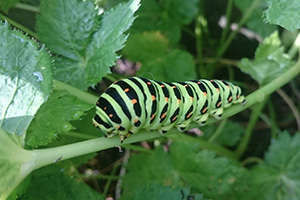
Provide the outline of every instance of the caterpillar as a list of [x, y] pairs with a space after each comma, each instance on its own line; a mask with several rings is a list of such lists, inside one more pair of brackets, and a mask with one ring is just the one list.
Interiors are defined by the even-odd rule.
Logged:
[[222, 80], [210, 80], [204, 79], [181, 82], [174, 82], [170, 83], [155, 81], [140, 77], [132, 77], [117, 81], [110, 85], [104, 93], [100, 97], [96, 104], [96, 115], [92, 120], [94, 125], [108, 136], [112, 136], [118, 134], [122, 143], [129, 135], [136, 133], [140, 130], [144, 129], [149, 131], [153, 130], [157, 130], [163, 134], [175, 126], [181, 131], [184, 131], [192, 121], [204, 125], [208, 117], [212, 116], [220, 120], [224, 109], [234, 104], [239, 103], [243, 105], [246, 103], [245, 97], [241, 94], [241, 88], [229, 82]]

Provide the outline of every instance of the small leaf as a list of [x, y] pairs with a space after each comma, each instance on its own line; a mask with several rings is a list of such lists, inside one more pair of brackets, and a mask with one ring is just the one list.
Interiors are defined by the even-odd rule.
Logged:
[[1, 10], [2, 10], [7, 13], [8, 13], [9, 9], [14, 7], [17, 3], [21, 1], [22, 0], [1, 0], [0, 2], [0, 6]]
[[265, 19], [267, 23], [276, 24], [281, 26], [292, 32], [300, 28], [300, 20], [299, 22], [300, 14], [299, 12], [300, 8], [300, 2], [297, 0], [267, 0], [267, 2], [268, 8], [264, 11]]
[[143, 0], [141, 7], [137, 13], [139, 17], [136, 21], [132, 29], [139, 32], [150, 31], [159, 31], [163, 33], [169, 40], [171, 44], [177, 43], [180, 39], [181, 35], [181, 31], [180, 29], [182, 25], [188, 24], [193, 20], [197, 13], [197, 5], [198, 1], [196, 0], [183, 1], [179, 0], [166, 0], [159, 2], [151, 0]]
[[30, 125], [28, 133], [26, 139], [26, 145], [31, 147], [35, 147], [45, 145], [49, 143], [54, 139], [58, 137], [58, 134], [72, 130], [74, 127], [70, 123], [71, 120], [75, 120], [80, 119], [81, 115], [83, 115], [86, 110], [90, 109], [94, 105], [87, 104], [73, 96], [64, 91], [57, 91], [52, 94], [47, 102], [39, 109], [35, 118]]
[[[22, 200], [31, 199], [45, 199], [45, 197], [48, 199], [58, 199], [62, 200], [67, 199], [72, 199], [77, 200], [87, 199], [104, 200], [104, 198], [98, 193], [85, 184], [82, 180], [76, 179], [71, 177], [58, 167], [53, 165], [46, 167], [51, 169], [44, 169], [47, 171], [52, 171], [56, 169], [56, 173], [40, 173], [40, 175], [36, 175], [39, 173], [34, 173], [32, 177], [31, 182], [27, 191], [21, 198]], [[39, 171], [45, 170], [43, 169], [40, 169]]]
[[131, 36], [124, 50], [124, 54], [133, 61], [142, 63], [141, 69], [138, 71], [138, 75], [143, 76], [149, 76], [157, 80], [164, 81], [183, 81], [193, 79], [195, 79], [195, 66], [193, 56], [186, 51], [180, 50], [174, 49], [176, 50], [167, 51], [168, 45], [168, 40], [159, 32], [146, 32], [142, 33], [136, 33]]
[[299, 150], [300, 142], [300, 136], [298, 133], [292, 137], [286, 132], [282, 132], [277, 140], [273, 140], [268, 152], [266, 153], [265, 158], [265, 162], [261, 163], [252, 170], [252, 176], [254, 184], [253, 188], [255, 191], [253, 199], [259, 198], [262, 199], [285, 199], [283, 200], [297, 199], [300, 195], [300, 174], [299, 170], [300, 164], [300, 148]]
[[278, 32], [276, 31], [264, 40], [262, 44], [258, 47], [255, 53], [255, 60], [251, 62], [248, 58], [243, 58], [239, 66], [243, 72], [248, 74], [261, 85], [263, 85], [273, 80], [279, 76], [287, 70], [292, 66], [292, 62], [287, 54], [285, 54], [282, 46], [278, 36]]
[[148, 200], [175, 200], [179, 200], [193, 198], [191, 199], [199, 200], [203, 199], [202, 195], [196, 194], [198, 195], [190, 195], [190, 190], [187, 188], [177, 189], [175, 190], [157, 183], [153, 182], [148, 185], [144, 184], [139, 186], [133, 191], [132, 196], [127, 194], [123, 194], [120, 200], [141, 200], [139, 199]]
[[[259, 34], [262, 38], [264, 38], [271, 34], [271, 33], [275, 31], [276, 27], [276, 26], [264, 23], [262, 15], [263, 15], [263, 9], [265, 6], [263, 2], [262, 2], [257, 5], [257, 6], [253, 11], [245, 23], [248, 28], [255, 31], [255, 33]], [[238, 0], [234, 0], [235, 5], [245, 14], [249, 9], [249, 8], [253, 2], [253, 0], [244, 0], [242, 1]]]
[[110, 67], [115, 64], [115, 60], [118, 58], [116, 51], [122, 49], [127, 38], [124, 33], [131, 25], [134, 19], [134, 12], [139, 8], [139, 0], [131, 0], [125, 4], [121, 4], [107, 12], [102, 17], [98, 15], [92, 1], [86, 1], [76, 0], [72, 1], [64, 0], [55, 0], [51, 2], [44, 0], [41, 6], [41, 14], [38, 18], [37, 22], [38, 26], [38, 32], [42, 40], [50, 50], [60, 55], [56, 57], [55, 67], [55, 77], [59, 80], [63, 81], [79, 88], [84, 89], [99, 82], [106, 74], [110, 72]]
[[215, 153], [203, 150], [202, 152], [197, 149], [197, 142], [196, 144], [185, 142], [180, 136], [177, 140], [173, 142], [170, 148], [170, 153], [166, 153], [160, 148], [156, 150], [151, 154], [140, 154], [132, 157], [128, 165], [128, 173], [125, 175], [123, 184], [124, 192], [132, 195], [134, 188], [137, 188], [141, 185], [146, 185], [154, 182], [162, 184], [165, 186], [170, 186], [179, 188], [183, 185], [188, 185], [192, 191], [202, 194], [206, 197], [214, 199], [241, 199], [241, 198], [247, 190], [247, 183], [244, 179], [248, 178], [248, 174], [245, 170], [234, 164], [226, 158], [222, 157], [216, 157]]
[[36, 42], [29, 39], [20, 32], [13, 30], [6, 24], [0, 24], [0, 86], [0, 127], [10, 133], [16, 134], [23, 137], [32, 119], [39, 108], [47, 99], [52, 89], [52, 72], [50, 56], [43, 47], [40, 50]]

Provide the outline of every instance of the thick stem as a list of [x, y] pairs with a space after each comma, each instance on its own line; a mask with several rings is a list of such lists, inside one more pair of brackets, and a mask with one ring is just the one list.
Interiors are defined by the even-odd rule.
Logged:
[[[85, 141], [68, 145], [53, 148], [37, 150], [33, 150], [35, 157], [35, 170], [43, 166], [50, 164], [59, 160], [63, 160], [82, 155], [118, 146], [120, 145], [120, 139], [117, 137], [109, 138], [99, 138]], [[255, 104], [264, 100], [266, 96], [270, 94], [287, 83], [295, 77], [300, 73], [300, 62], [297, 62], [295, 65], [279, 77], [246, 97], [247, 101], [247, 104], [243, 106], [241, 105], [237, 105], [230, 108], [226, 109], [223, 115], [223, 118], [227, 118]], [[125, 140], [123, 144], [127, 144], [155, 138], [163, 136], [160, 133], [155, 131], [151, 132], [144, 131], [140, 131], [140, 133], [135, 134]], [[175, 129], [171, 129], [170, 134], [179, 132]], [[201, 145], [204, 147], [208, 143], [202, 140]], [[207, 123], [212, 123], [217, 121], [211, 118]], [[194, 123], [191, 127], [197, 127]], [[231, 153], [227, 152], [227, 157]]]

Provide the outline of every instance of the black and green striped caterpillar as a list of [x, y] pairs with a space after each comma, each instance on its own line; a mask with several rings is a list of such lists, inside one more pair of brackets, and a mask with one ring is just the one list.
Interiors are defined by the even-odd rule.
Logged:
[[151, 130], [157, 130], [164, 134], [175, 125], [181, 131], [185, 130], [192, 121], [204, 125], [209, 115], [213, 116], [219, 120], [223, 112], [224, 108], [228, 107], [232, 104], [237, 103], [246, 104], [245, 98], [241, 93], [241, 88], [229, 82], [221, 80], [209, 80], [205, 79], [182, 82], [174, 82], [170, 83], [160, 82], [139, 77], [133, 77], [120, 80], [112, 84], [100, 97], [96, 104], [96, 115], [93, 119], [93, 124], [108, 136], [112, 136], [118, 134], [122, 142], [127, 137], [131, 134], [137, 133], [140, 129]]

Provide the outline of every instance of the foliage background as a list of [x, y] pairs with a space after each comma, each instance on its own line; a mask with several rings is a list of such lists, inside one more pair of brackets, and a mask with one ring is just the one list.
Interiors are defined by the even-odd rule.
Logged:
[[[300, 195], [300, 156], [299, 152], [300, 138], [298, 132], [300, 128], [299, 103], [299, 78], [300, 66], [298, 61], [299, 45], [298, 35], [300, 6], [297, 0], [271, 1], [255, 0], [251, 1], [157, 0], [128, 1], [116, 0], [97, 1], [63, 0], [12, 0], [0, 0], [0, 17], [2, 21], [0, 31], [0, 128], [0, 198], [19, 199], [103, 199], [111, 197], [119, 199], [297, 199]], [[116, 148], [120, 143], [118, 137], [107, 138], [90, 124], [95, 112], [94, 105], [99, 95], [115, 80], [136, 75], [161, 81], [182, 81], [192, 79], [208, 78], [225, 79], [241, 86], [248, 102], [245, 106], [237, 105], [226, 110], [221, 121], [210, 119], [207, 126], [202, 127], [192, 124], [192, 130], [183, 134], [174, 129], [163, 138], [159, 133], [142, 131], [126, 140], [120, 149]]]

